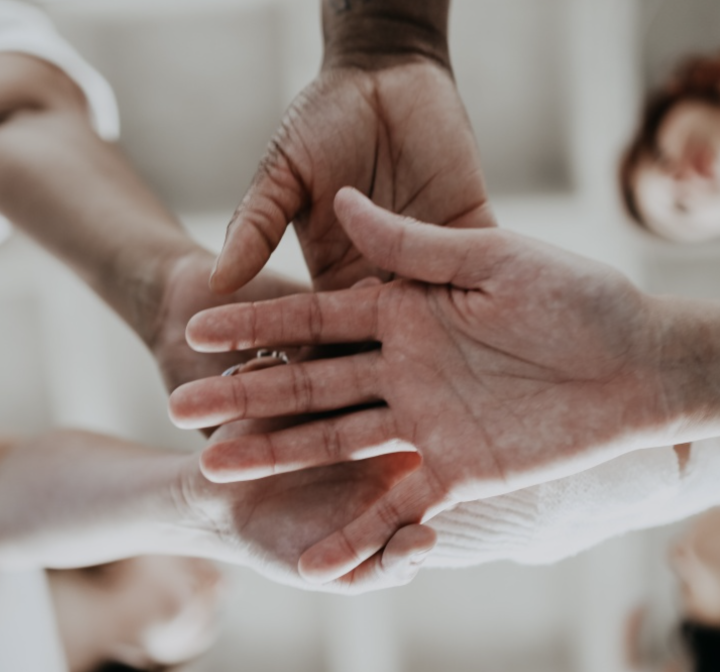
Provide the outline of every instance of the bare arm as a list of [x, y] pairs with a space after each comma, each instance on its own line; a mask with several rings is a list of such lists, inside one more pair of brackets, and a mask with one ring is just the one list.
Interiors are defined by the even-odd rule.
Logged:
[[421, 59], [432, 59], [445, 68], [450, 69], [447, 35], [450, 0], [323, 0], [324, 67], [356, 67], [373, 70]]
[[0, 567], [39, 566], [61, 568], [97, 564], [145, 553], [162, 553], [165, 548], [177, 546], [177, 533], [173, 532], [176, 508], [168, 485], [176, 480], [187, 457], [142, 447], [128, 442], [86, 432], [63, 430], [6, 445], [0, 453]]
[[28, 56], [0, 53], [0, 210], [53, 254], [65, 262], [105, 300], [151, 348], [158, 359], [169, 387], [225, 366], [229, 362], [195, 357], [184, 345], [184, 325], [195, 311], [221, 303], [277, 296], [302, 290], [297, 284], [267, 273], [233, 296], [221, 299], [209, 292], [207, 284], [213, 257], [191, 240], [176, 219], [148, 189], [116, 147], [101, 140], [90, 125], [83, 95], [66, 75], [52, 65]]

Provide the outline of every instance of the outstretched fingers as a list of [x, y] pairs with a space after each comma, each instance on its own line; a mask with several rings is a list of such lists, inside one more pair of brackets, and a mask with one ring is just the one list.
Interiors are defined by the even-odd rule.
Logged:
[[433, 515], [449, 505], [450, 501], [447, 493], [440, 489], [424, 466], [407, 477], [354, 521], [309, 549], [300, 557], [299, 572], [309, 583], [324, 584], [346, 575], [384, 547], [400, 528], [419, 524], [427, 517]]
[[301, 294], [268, 301], [233, 305], [210, 309], [195, 315], [188, 324], [186, 335], [190, 347], [201, 352], [220, 352], [274, 346], [310, 345], [320, 343], [346, 343], [378, 339], [378, 303], [383, 285], [371, 285], [365, 287], [329, 293]]
[[185, 384], [172, 393], [169, 404], [171, 420], [179, 427], [187, 429], [210, 427], [245, 418], [262, 418], [288, 416], [336, 410], [381, 401], [379, 377], [380, 356], [378, 350], [352, 356], [293, 364], [234, 376], [209, 378]]
[[451, 284], [464, 288], [473, 288], [489, 276], [502, 251], [497, 244], [504, 234], [495, 229], [457, 229], [426, 224], [390, 212], [378, 206], [355, 189], [346, 187], [339, 191], [335, 200], [335, 207], [338, 218], [355, 245], [367, 258], [382, 269], [393, 272], [403, 277], [435, 284]]
[[248, 192], [234, 214], [227, 230], [225, 242], [210, 279], [210, 286], [213, 291], [224, 294], [237, 290], [260, 272], [281, 239], [287, 227], [305, 203], [305, 191], [293, 170], [287, 157], [280, 151], [278, 146], [273, 146], [258, 171]]
[[228, 441], [222, 441], [207, 447], [201, 458], [201, 469], [209, 480], [220, 483], [249, 480], [301, 469], [363, 459], [385, 454], [415, 450], [408, 444], [400, 442], [391, 411], [387, 408], [377, 408], [310, 423], [263, 435], [250, 435]]

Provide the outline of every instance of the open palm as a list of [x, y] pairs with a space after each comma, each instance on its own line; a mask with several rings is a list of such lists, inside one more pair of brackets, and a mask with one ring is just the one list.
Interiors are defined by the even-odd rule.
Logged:
[[326, 69], [292, 104], [269, 148], [250, 189], [234, 215], [210, 285], [217, 292], [234, 291], [260, 271], [292, 221], [295, 227], [316, 290], [345, 288], [370, 275], [380, 275], [379, 268], [360, 253], [338, 223], [333, 207], [334, 196], [342, 186], [351, 185], [390, 211], [449, 226], [489, 226], [494, 223], [487, 204], [475, 139], [450, 72], [427, 60], [370, 72], [347, 68]]
[[[411, 453], [399, 453], [362, 461], [300, 471], [248, 482], [218, 485], [207, 480], [198, 470], [196, 457], [188, 466], [181, 489], [186, 506], [185, 518], [193, 527], [210, 531], [209, 535], [198, 535], [197, 554], [251, 567], [271, 580], [303, 588], [317, 588], [303, 579], [298, 570], [299, 559], [307, 549], [350, 522], [384, 495], [418, 464], [418, 456]], [[404, 528], [395, 535], [382, 553], [378, 553], [342, 577], [322, 587], [327, 592], [354, 594], [405, 584], [412, 579], [435, 542], [435, 532], [428, 527], [415, 525]], [[239, 422], [217, 430], [226, 436], [238, 437], [248, 431]]]
[[398, 438], [418, 447], [423, 465], [353, 523], [303, 555], [304, 574], [326, 580], [343, 573], [376, 551], [397, 528], [424, 520], [455, 503], [496, 495], [579, 471], [636, 448], [663, 444], [656, 432], [678, 407], [672, 393], [660, 383], [661, 328], [652, 299], [636, 290], [623, 276], [607, 267], [504, 231], [448, 231], [411, 222], [381, 210], [350, 189], [338, 195], [338, 214], [358, 247], [381, 267], [424, 282], [399, 281], [357, 289], [219, 309], [195, 316], [187, 330], [191, 345], [208, 352], [276, 344], [378, 341], [382, 348], [344, 358], [294, 365], [226, 380], [210, 379], [180, 388], [170, 401], [174, 417], [183, 426], [215, 424], [241, 417], [265, 417], [352, 408], [354, 412], [271, 433], [214, 445], [205, 456], [206, 472], [218, 480], [230, 480], [350, 459], [386, 441]]

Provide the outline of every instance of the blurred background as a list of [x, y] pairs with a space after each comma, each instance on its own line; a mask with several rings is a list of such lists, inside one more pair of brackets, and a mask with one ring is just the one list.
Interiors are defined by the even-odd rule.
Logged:
[[[681, 248], [644, 237], [627, 224], [619, 206], [614, 177], [620, 149], [631, 132], [644, 89], [660, 80], [682, 55], [720, 48], [720, 3], [711, 0], [453, 0], [451, 43], [458, 84], [477, 134], [492, 200], [501, 225], [615, 265], [649, 291], [719, 298], [720, 244]], [[245, 570], [230, 569], [223, 634], [216, 648], [187, 669], [206, 671], [385, 672], [619, 672], [629, 669], [622, 650], [630, 610], [647, 603], [652, 630], [663, 638], [676, 620], [675, 585], [666, 567], [667, 545], [676, 527], [625, 536], [553, 567], [530, 568], [500, 563], [468, 570], [426, 571], [409, 587], [349, 600], [278, 587]], [[123, 148], [141, 172], [204, 245], [219, 250], [227, 221], [249, 183], [266, 144], [290, 101], [316, 74], [321, 56], [318, 0], [48, 0], [43, 2], [62, 33], [111, 81], [120, 102]], [[151, 358], [123, 325], [69, 273], [20, 235], [14, 234], [0, 248], [0, 426], [4, 431], [35, 432], [58, 424], [85, 427], [184, 451], [201, 445], [200, 436], [175, 430], [167, 419], [165, 394]], [[276, 270], [305, 278], [302, 259], [290, 232], [270, 263]]]

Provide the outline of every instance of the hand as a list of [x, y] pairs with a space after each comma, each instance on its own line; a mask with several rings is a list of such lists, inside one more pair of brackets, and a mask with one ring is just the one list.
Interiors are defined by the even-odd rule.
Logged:
[[[298, 571], [299, 558], [306, 549], [348, 523], [384, 495], [419, 464], [419, 457], [413, 453], [398, 453], [369, 460], [296, 472], [244, 483], [217, 485], [205, 479], [198, 470], [196, 457], [187, 470], [180, 490], [185, 509], [183, 526], [209, 531], [193, 543], [193, 553], [250, 567], [272, 580], [297, 587], [318, 589], [301, 577]], [[381, 553], [377, 553], [344, 576], [323, 586], [323, 591], [354, 594], [406, 584], [416, 575], [435, 542], [435, 532], [428, 527], [413, 525], [399, 530]], [[217, 430], [236, 437], [245, 433], [240, 422]]]
[[306, 290], [303, 286], [280, 277], [265, 273], [231, 296], [220, 296], [210, 291], [207, 282], [213, 263], [212, 255], [200, 247], [173, 260], [165, 276], [159, 310], [153, 314], [154, 323], [146, 330], [150, 335], [146, 340], [156, 359], [168, 391], [172, 391], [184, 383], [220, 373], [231, 366], [247, 359], [237, 354], [204, 354], [194, 351], [188, 346], [185, 336], [185, 329], [190, 318], [199, 311], [214, 307], [263, 298], [277, 297]]
[[293, 222], [316, 290], [345, 288], [370, 275], [389, 278], [356, 248], [339, 225], [333, 210], [333, 197], [342, 186], [351, 185], [391, 211], [454, 227], [494, 225], [485, 194], [475, 139], [449, 70], [426, 58], [369, 72], [349, 67], [328, 67], [293, 103], [277, 133], [249, 191], [229, 225], [226, 241], [211, 280], [212, 290], [223, 293], [236, 290], [259, 272], [281, 239], [289, 222]]
[[351, 190], [343, 190], [337, 197], [337, 214], [357, 247], [382, 268], [432, 284], [401, 281], [366, 288], [221, 309], [196, 316], [187, 327], [192, 347], [210, 352], [287, 343], [380, 341], [381, 349], [346, 358], [288, 366], [229, 379], [211, 379], [183, 387], [171, 397], [171, 412], [180, 426], [193, 427], [236, 419], [324, 411], [382, 403], [387, 404], [266, 435], [247, 438], [241, 446], [220, 442], [205, 455], [205, 471], [221, 480], [240, 479], [245, 469], [267, 473], [350, 459], [367, 447], [398, 437], [416, 446], [423, 458], [423, 466], [347, 527], [304, 554], [301, 568], [306, 577], [324, 581], [342, 574], [373, 553], [402, 525], [420, 522], [454, 503], [496, 495], [582, 470], [636, 448], [679, 442], [668, 436], [668, 427], [681, 434], [691, 388], [680, 375], [693, 358], [680, 350], [662, 300], [643, 295], [613, 269], [501, 230], [451, 231], [406, 221], [382, 210]]

